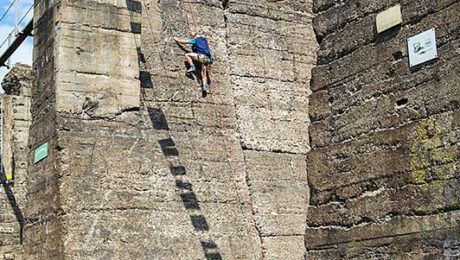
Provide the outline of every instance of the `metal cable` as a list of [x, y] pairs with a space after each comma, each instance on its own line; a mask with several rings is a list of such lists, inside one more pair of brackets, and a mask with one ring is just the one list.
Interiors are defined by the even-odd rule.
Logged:
[[25, 14], [20, 20], [18, 23], [18, 25], [20, 25], [28, 15], [30, 12], [35, 6], [36, 5], [32, 5]]
[[2, 43], [1, 45], [0, 43], [0, 49], [4, 46], [6, 42], [10, 39], [11, 35], [14, 31], [15, 30], [12, 30], [5, 39]]
[[[25, 14], [20, 20], [18, 23], [19, 26], [33, 9], [34, 8], [43, 0], [40, 0], [36, 2], [36, 3], [31, 5], [31, 6]], [[13, 29], [7, 36], [4, 41], [0, 44], [0, 49], [4, 47], [4, 46], [11, 37], [11, 36], [15, 31], [15, 29]], [[4, 19], [14, 3], [14, 1], [12, 1], [12, 2], [5, 13], [3, 15], [1, 19], [0, 17], [0, 22]]]
[[10, 5], [4, 13], [0, 19], [0, 22], [4, 19], [12, 7], [14, 3], [14, 0], [13, 0]]

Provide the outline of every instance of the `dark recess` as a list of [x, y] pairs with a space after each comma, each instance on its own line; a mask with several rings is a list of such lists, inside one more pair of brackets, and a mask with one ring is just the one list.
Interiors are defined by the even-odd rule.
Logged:
[[192, 184], [188, 182], [185, 182], [181, 180], [176, 180], [176, 187], [180, 189], [185, 190], [189, 192], [192, 192]]
[[168, 139], [162, 139], [158, 141], [161, 147], [161, 149], [164, 155], [167, 156], [178, 156], [179, 154], [178, 150], [175, 148], [175, 144], [173, 140], [170, 138], [166, 138]]
[[[214, 252], [218, 250], [217, 244], [216, 243], [212, 241], [208, 241], [204, 242], [203, 241], [201, 242], [203, 250], [205, 253], [206, 260], [222, 260], [220, 253], [216, 252]], [[215, 251], [213, 252], [208, 252], [210, 251]]]
[[403, 98], [401, 99], [396, 101], [396, 105], [399, 107], [406, 105], [408, 103], [408, 99], [407, 98]]
[[218, 253], [208, 253], [210, 254], [205, 254], [206, 260], [222, 260], [222, 258], [220, 254]]
[[138, 54], [138, 58], [141, 63], [146, 63], [146, 59], [144, 53], [143, 53], [141, 48], [139, 47], [136, 48]]
[[199, 210], [200, 208], [200, 204], [199, 206], [198, 200], [194, 192], [186, 192], [188, 193], [184, 193], [180, 194], [180, 196], [184, 205], [186, 209], [190, 209]]
[[223, 0], [222, 3], [222, 7], [224, 10], [228, 8], [229, 0]]
[[174, 176], [181, 176], [186, 175], [186, 170], [184, 166], [172, 166], [171, 164], [170, 168], [171, 174]]
[[136, 13], [141, 13], [142, 11], [142, 3], [140, 1], [130, 0], [126, 0], [127, 8], [129, 11], [138, 12]]
[[201, 242], [201, 244], [203, 248], [203, 250], [208, 251], [206, 250], [213, 249], [217, 249], [217, 244], [215, 242], [211, 241], [207, 241], [205, 242]]
[[130, 23], [131, 27], [131, 32], [135, 34], [141, 34], [141, 29], [142, 27], [140, 23], [136, 23], [132, 22]]
[[139, 77], [141, 82], [141, 88], [153, 88], [153, 83], [151, 75], [151, 73], [147, 71], [140, 71]]
[[[164, 112], [159, 108], [148, 108], [148, 111], [150, 119], [155, 130], [169, 130], [169, 127]], [[170, 142], [163, 141], [164, 145], [169, 146], [175, 146], [174, 142], [170, 139], [169, 138]], [[164, 139], [167, 140], [169, 139]], [[161, 142], [160, 145], [162, 144]]]
[[403, 55], [401, 51], [396, 51], [398, 52], [394, 52], [392, 55], [395, 61], [401, 60], [403, 57]]
[[191, 215], [193, 216], [190, 216], [193, 227], [194, 225], [195, 230], [200, 231], [208, 231], [209, 229], [208, 223], [207, 222], [204, 216], [200, 215], [196, 216]]

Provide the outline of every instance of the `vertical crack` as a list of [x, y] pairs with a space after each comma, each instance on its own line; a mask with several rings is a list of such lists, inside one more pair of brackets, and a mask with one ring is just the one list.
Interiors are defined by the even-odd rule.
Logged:
[[[310, 127], [312, 122], [311, 117], [309, 112], [308, 117], [309, 126], [308, 129], [308, 141], [309, 149], [306, 154], [305, 158], [306, 162], [305, 164], [307, 177], [306, 179], [306, 183], [308, 191], [307, 190], [308, 197], [306, 202], [307, 206], [305, 214], [305, 223], [308, 223], [310, 205], [313, 194], [313, 190], [310, 184], [311, 183], [310, 178], [309, 172], [308, 155], [313, 149], [312, 127]], [[322, 42], [324, 38], [315, 27], [315, 24], [313, 20], [311, 20], [313, 32], [315, 37], [316, 43], [316, 47], [317, 45], [315, 56], [316, 54], [316, 62], [313, 63], [310, 72], [309, 89], [311, 90], [314, 80], [313, 69], [317, 66], [318, 62], [317, 54], [320, 48], [319, 46]], [[306, 243], [307, 229], [307, 225], [305, 225], [304, 232], [304, 245], [305, 259], [308, 259], [308, 249]], [[319, 11], [315, 12], [314, 8], [308, 10], [315, 16]], [[308, 111], [310, 111], [310, 106], [311, 102], [309, 101], [307, 106]]]
[[227, 9], [229, 4], [229, 0], [223, 0], [222, 3], [222, 7], [225, 11]]
[[[256, 250], [259, 251], [260, 259], [265, 259], [265, 249], [263, 246], [261, 232], [255, 220], [255, 213], [253, 205], [252, 196], [251, 191], [249, 185], [249, 178], [246, 169], [242, 170], [237, 170], [234, 173], [238, 175], [236, 179], [237, 186], [239, 182], [242, 185], [241, 190], [241, 196], [240, 200], [242, 200], [245, 214], [247, 214], [255, 236], [257, 239], [259, 244]], [[244, 147], [242, 136], [240, 133], [239, 125], [238, 108], [233, 96], [233, 92], [231, 92], [231, 100], [233, 100], [233, 108], [235, 112], [235, 119], [236, 125], [234, 130], [237, 141], [236, 143], [240, 145], [241, 151], [243, 158], [243, 164], [246, 165], [246, 157], [243, 151]], [[229, 51], [231, 46], [228, 44], [229, 40], [229, 33], [228, 14], [227, 7], [228, 9], [229, 0], [222, 0], [222, 6], [224, 10], [225, 41], [225, 45], [227, 50], [227, 56]], [[234, 158], [237, 160], [236, 167], [238, 167], [239, 162], [238, 158]], [[232, 161], [230, 161], [230, 167], [232, 167]], [[229, 144], [233, 146], [235, 144], [231, 143]], [[237, 152], [233, 150], [233, 154]], [[230, 150], [230, 157], [232, 152]], [[229, 132], [226, 133], [228, 136]], [[231, 67], [228, 68], [231, 70]]]

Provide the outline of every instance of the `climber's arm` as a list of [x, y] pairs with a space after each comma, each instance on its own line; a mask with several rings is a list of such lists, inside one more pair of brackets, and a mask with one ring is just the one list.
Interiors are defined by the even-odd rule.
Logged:
[[187, 39], [187, 40], [176, 38], [178, 37], [174, 37], [174, 39], [177, 43], [184, 44], [188, 44], [192, 45], [196, 43], [196, 40], [194, 39]]
[[174, 37], [174, 41], [181, 44], [185, 44], [188, 42], [185, 40]]

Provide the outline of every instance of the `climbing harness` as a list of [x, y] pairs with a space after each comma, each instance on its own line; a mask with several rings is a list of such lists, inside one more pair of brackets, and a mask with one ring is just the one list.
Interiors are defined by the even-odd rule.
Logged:
[[[245, 204], [247, 213], [250, 217], [249, 218], [251, 226], [256, 234], [259, 251], [259, 255], [262, 260], [266, 258], [265, 257], [259, 230], [258, 229], [254, 217], [254, 211], [249, 191], [249, 188], [242, 183], [245, 179], [241, 170], [238, 166], [239, 161], [235, 150], [229, 137], [229, 131], [227, 123], [225, 119], [225, 115], [222, 108], [222, 105], [220, 105], [218, 110], [220, 119], [220, 123], [221, 127], [224, 131], [223, 135], [224, 135], [226, 140], [227, 146], [227, 151], [229, 155], [230, 159], [229, 158], [230, 169], [235, 173], [237, 177], [237, 183], [241, 184], [239, 192], [240, 201], [242, 197], [247, 199]], [[186, 12], [185, 16], [187, 25], [189, 29], [189, 33], [193, 31], [192, 29], [197, 27], [196, 18], [194, 10], [190, 3], [183, 0], [180, 0], [180, 4]], [[221, 96], [217, 93], [217, 88], [214, 88], [212, 98], [214, 104], [223, 104]], [[211, 63], [210, 63], [207, 71], [208, 75], [211, 75]], [[189, 19], [190, 14], [192, 18], [192, 24]], [[215, 97], [218, 97], [218, 102], [216, 102]], [[233, 165], [236, 164], [236, 167]]]

